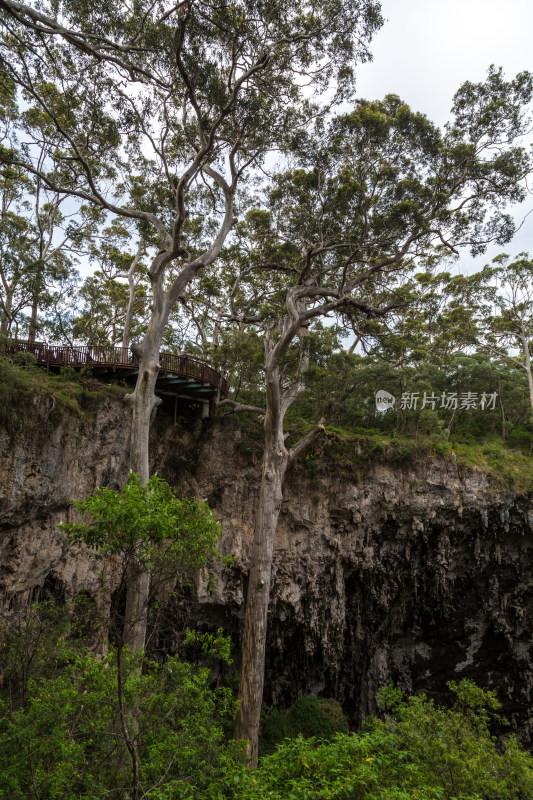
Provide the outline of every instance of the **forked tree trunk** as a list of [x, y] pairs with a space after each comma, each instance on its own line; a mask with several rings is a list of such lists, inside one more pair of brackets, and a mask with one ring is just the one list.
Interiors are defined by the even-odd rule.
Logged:
[[266, 424], [265, 445], [259, 503], [256, 521], [246, 604], [245, 626], [241, 650], [241, 676], [238, 699], [238, 708], [234, 729], [234, 737], [238, 740], [246, 740], [247, 754], [250, 765], [255, 767], [258, 757], [259, 725], [263, 694], [265, 654], [273, 552], [277, 524], [282, 500], [283, 482], [289, 459], [289, 455], [280, 436]]
[[[134, 347], [139, 363], [139, 374], [134, 392], [125, 398], [132, 408], [132, 419], [130, 449], [130, 469], [139, 474], [143, 485], [149, 481], [149, 436], [152, 417], [155, 410], [162, 401], [154, 395], [159, 368], [160, 346], [169, 315], [182, 293], [199, 272], [218, 257], [233, 223], [233, 199], [237, 184], [230, 187], [213, 168], [204, 165], [202, 169], [208, 174], [215, 177], [217, 184], [222, 187], [226, 200], [225, 216], [211, 249], [184, 267], [169, 289], [165, 293], [165, 268], [173, 259], [168, 250], [161, 250], [155, 258], [149, 271], [152, 294], [151, 317], [145, 337], [141, 345]], [[138, 563], [133, 569], [128, 584], [123, 641], [135, 654], [144, 648], [146, 640], [150, 577]], [[194, 161], [187, 173], [182, 176], [179, 186], [186, 186], [197, 166]], [[145, 247], [141, 241], [134, 261], [130, 268], [131, 276]], [[170, 249], [176, 245], [170, 235], [166, 240]], [[180, 232], [176, 221], [174, 228]]]
[[283, 427], [285, 414], [303, 389], [302, 376], [309, 364], [309, 344], [302, 346], [297, 379], [283, 391], [279, 365], [288, 347], [298, 332], [302, 335], [297, 312], [295, 308], [292, 322], [288, 321], [282, 337], [275, 346], [266, 335], [265, 340], [265, 380], [267, 405], [265, 416], [265, 441], [259, 502], [255, 527], [246, 604], [245, 624], [241, 649], [241, 667], [237, 714], [234, 727], [234, 738], [239, 741], [245, 739], [249, 766], [257, 766], [260, 717], [263, 695], [268, 612], [274, 544], [283, 493], [283, 484], [287, 468], [294, 458], [310, 444], [323, 427], [323, 419], [310, 431], [302, 437], [290, 451], [286, 448]]

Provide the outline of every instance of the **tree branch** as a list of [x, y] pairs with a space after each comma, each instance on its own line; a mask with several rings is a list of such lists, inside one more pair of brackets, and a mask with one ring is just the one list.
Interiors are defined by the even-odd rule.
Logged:
[[301, 452], [311, 444], [324, 430], [325, 418], [321, 418], [312, 429], [297, 442], [294, 447], [289, 450], [289, 464], [293, 463]]
[[112, 63], [127, 71], [134, 81], [134, 72], [163, 88], [169, 89], [170, 85], [162, 81], [149, 71], [141, 67], [123, 60], [100, 49], [89, 43], [89, 38], [101, 42], [114, 51], [125, 53], [134, 49], [130, 46], [124, 46], [100, 36], [70, 30], [64, 27], [55, 20], [23, 4], [9, 0], [0, 0], [0, 6], [10, 15], [27, 28], [44, 34], [60, 36], [78, 50], [101, 61]]
[[266, 414], [266, 410], [258, 407], [246, 405], [230, 399], [226, 399], [217, 403], [217, 408], [222, 408], [223, 406], [230, 407], [231, 410], [230, 413], [238, 413], [243, 412], [256, 413], [260, 414], [264, 416]]

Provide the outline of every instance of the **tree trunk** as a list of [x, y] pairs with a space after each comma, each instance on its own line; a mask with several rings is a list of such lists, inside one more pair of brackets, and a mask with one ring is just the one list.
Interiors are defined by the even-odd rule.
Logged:
[[[161, 337], [158, 325], [151, 325], [143, 343], [136, 351], [139, 358], [139, 375], [134, 392], [126, 397], [126, 401], [132, 405], [132, 421], [130, 447], [130, 469], [140, 475], [142, 485], [147, 484], [149, 477], [149, 441], [150, 425], [153, 413], [162, 400], [154, 395], [159, 368], [159, 349]], [[123, 642], [134, 654], [145, 648], [147, 627], [148, 602], [150, 587], [150, 576], [139, 564], [133, 564], [128, 583], [123, 638]]]
[[234, 729], [234, 739], [246, 741], [249, 766], [257, 766], [260, 716], [263, 695], [268, 608], [270, 595], [271, 573], [276, 530], [282, 499], [284, 478], [289, 463], [312, 442], [319, 430], [323, 430], [323, 419], [289, 451], [286, 447], [283, 426], [285, 414], [304, 388], [302, 376], [309, 364], [309, 344], [302, 346], [297, 377], [287, 388], [283, 390], [279, 365], [288, 347], [298, 332], [302, 335], [299, 317], [294, 306], [291, 320], [287, 322], [281, 339], [273, 346], [268, 333], [265, 337], [265, 384], [266, 388], [265, 441], [259, 503], [255, 528], [246, 604], [245, 624], [241, 652], [241, 667], [237, 714]]
[[241, 650], [242, 654], [238, 707], [234, 730], [234, 739], [247, 741], [247, 750], [250, 766], [257, 766], [259, 727], [263, 693], [268, 608], [270, 593], [272, 559], [275, 536], [282, 499], [282, 486], [289, 459], [289, 455], [280, 438], [273, 431], [265, 430], [265, 447], [259, 503], [256, 521], [246, 604], [245, 626]]
[[122, 348], [128, 350], [130, 343], [130, 335], [133, 316], [133, 311], [135, 300], [135, 281], [134, 277], [135, 271], [145, 250], [144, 242], [141, 238], [137, 252], [128, 271], [128, 285], [129, 289], [128, 304], [124, 325], [122, 341]]
[[11, 309], [12, 309], [13, 296], [12, 292], [6, 291], [6, 295], [3, 304], [3, 311], [0, 323], [0, 333], [4, 334], [8, 334], [10, 332], [12, 323]]
[[145, 648], [146, 641], [148, 610], [148, 603], [150, 588], [150, 575], [137, 564], [133, 564], [131, 569], [132, 573], [128, 581], [126, 604], [122, 641], [133, 653], [137, 654]]
[[524, 346], [526, 366], [526, 371], [528, 382], [529, 393], [531, 413], [531, 417], [533, 420], [533, 379], [531, 363], [531, 359], [529, 350], [529, 346], [527, 341], [525, 338], [524, 342]]
[[33, 291], [31, 315], [30, 320], [28, 338], [29, 342], [34, 342], [37, 334], [37, 321], [39, 302], [43, 287], [43, 269], [41, 265], [37, 272], [34, 291]]
[[32, 303], [32, 308], [29, 327], [28, 337], [28, 341], [32, 343], [35, 341], [37, 329], [37, 318], [38, 304], [38, 300], [35, 296]]
[[498, 397], [500, 406], [502, 423], [502, 440], [505, 441], [506, 439], [506, 424], [505, 409], [503, 403], [501, 391], [501, 381], [499, 378], [498, 385]]
[[527, 336], [523, 320], [520, 321], [520, 337], [524, 354], [525, 362], [525, 370], [527, 374], [529, 393], [531, 413], [530, 420], [533, 421], [533, 379], [531, 361], [531, 355]]

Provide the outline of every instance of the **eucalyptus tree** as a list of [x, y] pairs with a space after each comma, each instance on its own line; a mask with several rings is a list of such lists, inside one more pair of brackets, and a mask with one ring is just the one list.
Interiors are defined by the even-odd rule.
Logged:
[[60, 285], [76, 273], [76, 267], [81, 257], [88, 254], [92, 237], [98, 225], [98, 215], [92, 207], [83, 207], [72, 213], [66, 206], [66, 198], [56, 193], [48, 192], [39, 179], [29, 180], [19, 169], [7, 165], [0, 177], [0, 307], [2, 316], [0, 327], [5, 332], [23, 329], [29, 340], [34, 341], [38, 332], [42, 329], [54, 295]]
[[[72, 273], [79, 258], [88, 252], [93, 232], [102, 221], [102, 210], [91, 205], [72, 203], [66, 195], [52, 190], [48, 184], [62, 177], [62, 166], [57, 163], [50, 163], [50, 158], [58, 145], [58, 134], [40, 110], [32, 105], [21, 110], [17, 104], [13, 83], [6, 80], [0, 87], [0, 95], [5, 99], [8, 95], [10, 102], [0, 108], [0, 236], [2, 243], [0, 263], [2, 330], [24, 327], [30, 340], [34, 340], [56, 289]], [[29, 175], [20, 162], [27, 150], [27, 144], [23, 141], [25, 128], [30, 125], [34, 134], [33, 155], [38, 171], [48, 164], [48, 183], [39, 175]]]
[[30, 203], [30, 209], [33, 234], [28, 241], [35, 249], [35, 259], [30, 266], [31, 280], [31, 295], [29, 309], [28, 340], [33, 341], [44, 324], [54, 294], [61, 285], [78, 275], [76, 269], [82, 259], [87, 257], [93, 244], [95, 234], [103, 218], [99, 210], [86, 205], [73, 209], [69, 207], [68, 198], [59, 193], [49, 191], [38, 176], [34, 182], [33, 191]]
[[[1, 0], [3, 33], [0, 55], [3, 75], [17, 86], [29, 103], [39, 107], [58, 133], [60, 142], [50, 159], [64, 168], [62, 179], [50, 179], [47, 170], [36, 165], [29, 124], [24, 157], [12, 161], [40, 178], [54, 191], [88, 201], [113, 214], [135, 221], [153, 256], [149, 270], [152, 298], [150, 319], [144, 339], [138, 346], [139, 376], [134, 392], [128, 397], [132, 408], [131, 467], [147, 482], [149, 470], [148, 452], [150, 419], [158, 401], [154, 393], [159, 365], [159, 347], [170, 311], [191, 280], [219, 255], [234, 223], [236, 186], [249, 168], [260, 163], [265, 153], [317, 112], [311, 96], [331, 88], [330, 102], [351, 96], [354, 91], [353, 68], [357, 60], [369, 58], [368, 41], [381, 22], [378, 3], [373, 0], [331, 0], [318, 4], [297, 0], [223, 0], [215, 5], [205, 0], [182, 0], [176, 3], [141, 0], [133, 4], [81, 3], [74, 0], [26, 5], [15, 0]], [[144, 645], [146, 621], [147, 575], [140, 571], [128, 596], [129, 617], [136, 619], [129, 642], [135, 651]], [[173, 280], [166, 284], [171, 264], [175, 270]]]
[[28, 204], [24, 197], [23, 186], [25, 182], [18, 171], [8, 167], [2, 171], [0, 181], [0, 333], [9, 334], [18, 328], [19, 317], [30, 301], [32, 296], [31, 265], [35, 262], [36, 252], [32, 240], [34, 231], [26, 214]]
[[75, 225], [63, 213], [61, 207], [65, 197], [51, 196], [43, 192], [39, 180], [31, 181], [18, 169], [7, 165], [0, 175], [0, 311], [1, 315], [0, 330], [11, 334], [15, 331], [23, 332], [33, 341], [43, 320], [42, 314], [47, 310], [54, 287], [74, 271], [77, 257], [80, 253], [87, 234], [87, 226], [94, 226], [93, 214], [85, 215], [85, 219], [78, 218]]
[[358, 350], [378, 362], [383, 362], [400, 371], [429, 362], [435, 365], [445, 364], [451, 355], [465, 348], [464, 329], [469, 310], [450, 299], [450, 291], [455, 282], [455, 277], [448, 271], [440, 271], [440, 263], [434, 271], [430, 265], [414, 275], [413, 288], [418, 302], [407, 304], [385, 319], [355, 320], [348, 314], [344, 314], [344, 325], [354, 337], [349, 353]]
[[107, 345], [120, 346], [127, 351], [130, 345], [132, 330], [135, 338], [141, 337], [146, 327], [149, 310], [147, 300], [148, 289], [147, 280], [147, 271], [143, 263], [145, 244], [141, 237], [134, 255], [129, 249], [132, 242], [132, 232], [123, 224], [114, 224], [104, 229], [95, 239], [89, 255], [90, 264], [97, 269], [85, 279], [79, 291], [82, 306], [79, 314], [73, 321], [72, 330], [74, 338], [87, 341], [94, 345]]
[[366, 320], [385, 318], [416, 299], [414, 274], [465, 246], [480, 253], [489, 241], [507, 241], [513, 233], [512, 223], [501, 209], [507, 201], [520, 201], [525, 195], [525, 178], [532, 167], [529, 155], [516, 141], [528, 125], [521, 106], [532, 98], [532, 77], [524, 73], [507, 83], [500, 71], [491, 69], [484, 84], [465, 84], [455, 95], [451, 121], [443, 132], [392, 95], [379, 102], [358, 101], [351, 112], [317, 125], [316, 134], [295, 136], [293, 163], [273, 180], [261, 203], [248, 211], [239, 231], [240, 272], [229, 295], [230, 318], [242, 326], [255, 326], [264, 337], [265, 408], [253, 407], [228, 399], [221, 404], [234, 410], [263, 413], [265, 434], [261, 484], [247, 593], [236, 737], [250, 742], [250, 759], [255, 763], [264, 675], [264, 663], [273, 547], [287, 469], [324, 426], [322, 419], [299, 441], [289, 446], [283, 419], [304, 387], [313, 322], [328, 315], [349, 313], [362, 330]]
[[508, 255], [501, 254], [482, 270], [469, 276], [458, 276], [450, 283], [451, 307], [466, 309], [463, 313], [462, 337], [465, 345], [474, 345], [523, 371], [527, 377], [531, 414], [533, 419], [533, 378], [532, 355], [533, 327], [533, 261], [527, 252], [521, 252], [512, 262]]

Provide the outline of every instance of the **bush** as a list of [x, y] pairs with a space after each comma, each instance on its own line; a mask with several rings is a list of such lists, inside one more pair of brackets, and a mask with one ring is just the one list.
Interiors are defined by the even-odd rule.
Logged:
[[262, 758], [256, 774], [242, 774], [238, 780], [240, 786], [234, 797], [238, 800], [398, 800], [529, 800], [533, 795], [533, 758], [521, 749], [515, 737], [511, 736], [501, 750], [489, 730], [499, 705], [493, 692], [486, 692], [465, 679], [458, 684], [448, 684], [456, 700], [451, 708], [439, 707], [423, 695], [407, 698], [397, 689], [389, 686], [378, 695], [388, 714], [384, 720], [369, 718], [362, 732], [355, 734], [337, 733], [332, 740], [319, 742], [314, 738], [286, 739], [273, 754]]
[[277, 745], [281, 744], [286, 737], [293, 738], [301, 735], [307, 738], [314, 737], [318, 740], [330, 740], [336, 732], [348, 732], [348, 724], [340, 705], [336, 700], [316, 697], [300, 697], [290, 709], [281, 709], [275, 708], [265, 711], [262, 718], [260, 732], [260, 754], [272, 753]]
[[12, 359], [13, 363], [24, 368], [29, 368], [36, 365], [36, 358], [34, 354], [26, 352], [18, 352], [13, 355]]
[[199, 798], [214, 779], [224, 750], [224, 727], [234, 714], [234, 704], [228, 689], [211, 689], [208, 668], [196, 668], [174, 656], [160, 663], [145, 660], [142, 675], [135, 667], [137, 662], [124, 650], [120, 657], [113, 649], [103, 661], [90, 653], [79, 653], [65, 646], [54, 654], [65, 665], [52, 677], [29, 680], [27, 704], [11, 713], [5, 701], [0, 706], [0, 799], [11, 800], [32, 796], [61, 800], [90, 800], [111, 795], [117, 798], [129, 798], [136, 782], [143, 788], [139, 798]]

